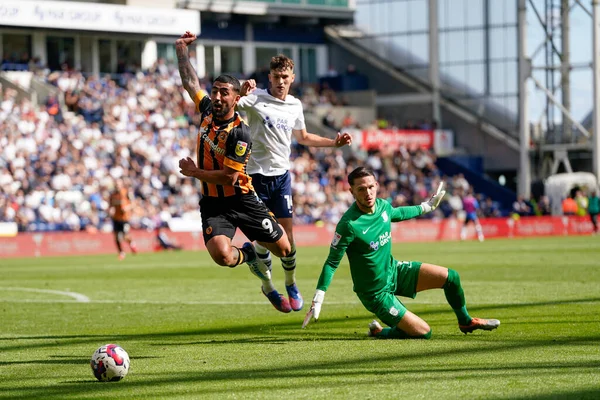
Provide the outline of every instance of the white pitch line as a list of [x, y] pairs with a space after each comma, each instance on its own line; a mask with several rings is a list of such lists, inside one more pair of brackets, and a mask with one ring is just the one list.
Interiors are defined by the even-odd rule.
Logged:
[[[90, 299], [86, 296], [82, 294], [74, 292], [53, 290], [32, 288], [7, 287], [0, 287], [0, 291], [4, 290], [5, 291], [14, 291], [27, 292], [44, 293], [53, 294], [71, 297], [77, 302], [89, 303]], [[61, 302], [67, 302], [65, 301], [58, 301]], [[46, 301], [40, 301], [43, 302], [48, 302]], [[13, 302], [9, 300], [8, 302]]]

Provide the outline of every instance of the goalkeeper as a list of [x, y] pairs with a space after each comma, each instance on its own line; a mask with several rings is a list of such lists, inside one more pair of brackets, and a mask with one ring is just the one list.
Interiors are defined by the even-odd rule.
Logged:
[[425, 321], [405, 308], [396, 296], [415, 297], [418, 292], [430, 289], [443, 288], [447, 300], [457, 317], [460, 330], [465, 334], [478, 329], [489, 330], [496, 329], [500, 324], [499, 320], [472, 318], [467, 312], [465, 298], [458, 273], [454, 270], [435, 265], [413, 261], [396, 261], [391, 254], [391, 223], [410, 219], [432, 211], [438, 206], [445, 193], [440, 185], [436, 193], [427, 201], [415, 206], [394, 208], [387, 201], [377, 198], [378, 184], [372, 171], [360, 166], [349, 174], [348, 179], [355, 202], [346, 212], [338, 224], [332, 241], [329, 255], [323, 267], [311, 307], [305, 318], [303, 328], [313, 319], [318, 320], [325, 293], [344, 254], [347, 253], [355, 292], [366, 309], [375, 314], [389, 328], [384, 328], [375, 320], [369, 324], [369, 336], [392, 339], [430, 339], [432, 330]]

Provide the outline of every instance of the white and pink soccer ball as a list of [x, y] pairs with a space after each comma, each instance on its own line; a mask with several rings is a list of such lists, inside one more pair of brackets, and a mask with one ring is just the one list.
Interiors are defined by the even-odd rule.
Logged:
[[114, 381], [118, 381], [124, 378], [128, 373], [130, 365], [130, 361], [128, 353], [121, 347], [115, 344], [107, 344], [97, 349], [93, 355], [90, 362], [93, 374], [98, 380], [103, 382]]

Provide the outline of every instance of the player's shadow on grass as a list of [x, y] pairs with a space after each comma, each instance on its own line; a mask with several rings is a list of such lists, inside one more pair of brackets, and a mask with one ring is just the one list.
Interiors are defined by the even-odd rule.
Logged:
[[[275, 329], [277, 334], [291, 342], [297, 338], [303, 339], [303, 335], [310, 334], [310, 329], [301, 330], [301, 320], [281, 320], [267, 323], [233, 325], [226, 327], [221, 326], [215, 327], [208, 324], [205, 328], [192, 330], [169, 332], [156, 332], [136, 334], [92, 334], [70, 335], [50, 335], [28, 336], [20, 338], [1, 338], [5, 341], [54, 340], [60, 340], [60, 343], [31, 343], [0, 346], [0, 351], [7, 351], [46, 347], [60, 346], [92, 342], [93, 343], [108, 341], [147, 340], [163, 340], [167, 338], [190, 337], [218, 337], [222, 335], [272, 335]], [[327, 318], [327, 327], [331, 328], [333, 324], [350, 321], [360, 321], [365, 323], [372, 317], [363, 314], [352, 317]], [[350, 333], [339, 335], [336, 340], [346, 340], [354, 336]], [[320, 340], [319, 336], [309, 340]], [[333, 340], [330, 333], [327, 340]], [[314, 322], [311, 327], [318, 326]]]
[[[0, 341], [60, 340], [60, 343], [31, 343], [0, 346], [0, 351], [11, 351], [35, 348], [58, 347], [76, 344], [134, 340], [158, 340], [163, 341], [168, 338], [189, 337], [196, 337], [200, 339], [207, 336], [214, 337], [221, 335], [250, 335], [254, 336], [267, 335], [273, 336], [274, 329], [282, 342], [301, 341], [347, 340], [363, 340], [354, 336], [354, 331], [338, 335], [327, 334], [323, 335], [318, 333], [314, 328], [319, 325], [313, 323], [305, 330], [300, 329], [300, 320], [282, 320], [266, 323], [212, 327], [209, 323], [202, 329], [168, 332], [156, 332], [137, 334], [116, 334], [110, 335], [106, 334], [80, 335], [49, 335], [29, 336], [20, 338], [10, 337], [0, 338]], [[476, 315], [479, 311], [495, 309], [520, 308], [592, 302], [600, 302], [600, 297], [589, 298], [510, 304], [506, 305], [502, 304], [481, 306], [469, 306], [470, 314]], [[359, 321], [363, 323], [373, 316], [364, 313], [350, 317], [323, 318], [323, 323], [327, 323], [327, 328], [331, 329], [337, 323], [352, 321]], [[433, 309], [421, 310], [416, 313], [422, 316], [452, 313], [448, 306], [438, 305]], [[240, 340], [249, 342], [249, 338], [238, 338], [230, 340]], [[205, 343], [201, 339], [191, 343]]]
[[[502, 364], [477, 363], [460, 367], [430, 366], [423, 371], [422, 361], [431, 357], [430, 353], [415, 348], [414, 351], [403, 354], [372, 355], [368, 357], [360, 356], [332, 361], [322, 360], [318, 363], [312, 361], [262, 368], [232, 368], [227, 370], [213, 371], [202, 370], [167, 374], [145, 374], [141, 371], [136, 371], [140, 376], [138, 380], [126, 380], [118, 386], [143, 389], [151, 388], [156, 395], [160, 397], [160, 390], [171, 390], [180, 384], [196, 382], [216, 385], [216, 387], [205, 386], [202, 390], [203, 394], [231, 394], [236, 386], [234, 382], [246, 382], [238, 388], [240, 396], [245, 391], [271, 390], [276, 379], [278, 390], [294, 389], [298, 386], [292, 381], [304, 378], [309, 379], [319, 379], [320, 390], [347, 385], [347, 377], [371, 375], [371, 379], [355, 381], [354, 385], [369, 385], [384, 381], [409, 379], [414, 382], [435, 383], [458, 380], [481, 380], [481, 373], [490, 374], [497, 378], [518, 379], [525, 374], [533, 378], [554, 375], [561, 378], [566, 373], [577, 371], [583, 373], [600, 368], [600, 361], [576, 362], [563, 363], [559, 365], [553, 362], [510, 362]], [[97, 388], [107, 394], [103, 385], [92, 386], [90, 381], [63, 382], [58, 386], [42, 388], [38, 386], [20, 386], [20, 392], [26, 397], [34, 397], [39, 395], [56, 396], [66, 395], [75, 396], [79, 393], [86, 393]], [[494, 352], [503, 352], [528, 347], [523, 344], [508, 346], [504, 344], [492, 348], [469, 349], [469, 356], [479, 353], [492, 357]], [[437, 356], [465, 355], [463, 347], [436, 352]], [[581, 391], [572, 393], [591, 394], [595, 391]], [[382, 370], [382, 366], [396, 366]], [[571, 393], [562, 393], [564, 399]], [[327, 376], [327, 381], [322, 381], [322, 376]], [[542, 394], [539, 399], [547, 398]], [[177, 393], [169, 392], [172, 396]]]
[[249, 337], [242, 338], [216, 339], [187, 342], [173, 342], [171, 343], [159, 342], [153, 345], [157, 346], [170, 346], [193, 345], [210, 345], [233, 344], [288, 344], [291, 342], [312, 342], [335, 341], [349, 341], [372, 340], [365, 335], [360, 336], [362, 337], [350, 336], [336, 336], [332, 337], [328, 334], [329, 337], [325, 337], [321, 336], [317, 337], [297, 338], [287, 338], [268, 336], [260, 336], [248, 338]]

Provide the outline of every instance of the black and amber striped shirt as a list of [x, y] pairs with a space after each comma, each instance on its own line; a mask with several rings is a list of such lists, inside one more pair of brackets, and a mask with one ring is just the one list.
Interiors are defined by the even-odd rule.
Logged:
[[201, 123], [197, 138], [196, 154], [198, 167], [204, 170], [222, 170], [226, 166], [239, 172], [237, 180], [233, 186], [219, 185], [202, 181], [202, 196], [217, 197], [229, 197], [248, 193], [253, 190], [251, 179], [246, 172], [246, 167], [251, 151], [251, 140], [249, 128], [236, 111], [232, 119], [224, 121], [219, 121], [217, 126], [213, 120], [211, 99], [201, 91], [196, 94], [194, 100], [197, 112], [201, 113]]

